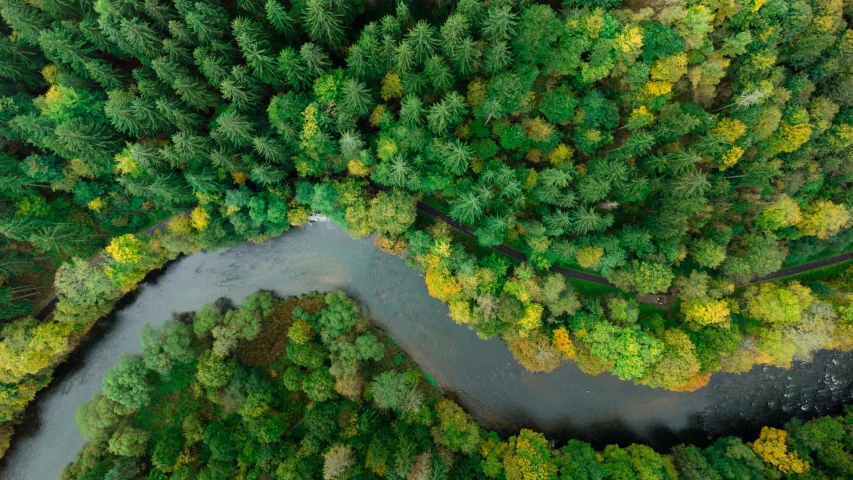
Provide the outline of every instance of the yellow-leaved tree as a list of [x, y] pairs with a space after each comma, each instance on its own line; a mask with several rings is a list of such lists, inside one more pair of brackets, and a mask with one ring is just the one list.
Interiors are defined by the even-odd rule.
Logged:
[[130, 263], [138, 263], [143, 258], [143, 251], [145, 244], [133, 234], [126, 234], [121, 236], [113, 238], [110, 244], [106, 248], [106, 250], [116, 262], [125, 264]]
[[787, 435], [786, 431], [764, 426], [761, 431], [760, 436], [751, 446], [754, 451], [766, 462], [775, 466], [783, 473], [787, 474], [794, 473], [800, 474], [808, 472], [810, 467], [808, 463], [800, 458], [796, 451], [790, 452], [788, 450], [786, 441]]
[[802, 219], [798, 225], [799, 230], [801, 235], [808, 236], [815, 236], [822, 240], [828, 239], [853, 224], [853, 217], [843, 204], [836, 204], [829, 200], [819, 200], [808, 205], [803, 211]]

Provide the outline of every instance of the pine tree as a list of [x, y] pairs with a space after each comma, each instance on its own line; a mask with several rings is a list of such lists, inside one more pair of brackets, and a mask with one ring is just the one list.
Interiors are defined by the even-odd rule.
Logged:
[[278, 33], [286, 35], [295, 33], [296, 25], [296, 21], [279, 2], [278, 0], [268, 0], [265, 5], [265, 9], [267, 21], [269, 22]]
[[238, 155], [237, 153], [224, 146], [220, 146], [215, 150], [211, 151], [210, 156], [210, 161], [215, 166], [230, 171], [241, 171], [245, 169], [246, 165]]
[[424, 111], [421, 99], [414, 95], [408, 95], [401, 100], [400, 120], [404, 125], [412, 127], [421, 124], [423, 120]]
[[38, 44], [39, 34], [43, 31], [48, 30], [49, 20], [45, 14], [40, 10], [23, 0], [7, 0], [0, 4], [0, 15], [5, 21], [16, 33], [20, 39], [32, 45]]
[[611, 226], [614, 220], [613, 216], [609, 214], [603, 215], [595, 212], [593, 208], [585, 208], [581, 207], [574, 210], [571, 215], [571, 229], [575, 234], [585, 235], [591, 232], [596, 232], [604, 230]]
[[474, 28], [478, 27], [485, 17], [486, 9], [480, 0], [459, 0], [459, 1], [456, 7], [456, 12], [462, 15], [469, 23]]
[[68, 65], [76, 72], [81, 74], [85, 74], [85, 64], [96, 59], [93, 57], [94, 47], [87, 43], [84, 39], [80, 38], [78, 33], [72, 30], [64, 24], [54, 24], [53, 28], [41, 31], [39, 38], [39, 45], [47, 58], [56, 63]]
[[415, 65], [415, 51], [409, 43], [400, 43], [397, 48], [394, 57], [394, 68], [397, 72], [405, 74], [411, 71]]
[[449, 111], [451, 122], [454, 124], [460, 123], [462, 119], [467, 113], [468, 109], [464, 97], [454, 90], [445, 96], [442, 102], [446, 104]]
[[174, 174], [156, 176], [152, 182], [150, 179], [142, 180], [129, 176], [122, 176], [117, 178], [117, 181], [132, 195], [151, 200], [160, 207], [169, 209], [181, 206], [186, 205], [195, 200], [191, 188], [187, 185], [186, 181], [182, 176], [178, 176]]
[[[187, 45], [193, 45], [198, 43], [198, 39], [184, 21], [178, 20], [170, 20], [168, 26], [168, 30], [173, 40], [180, 42]], [[190, 12], [180, 12], [181, 16]]]
[[67, 158], [79, 158], [87, 162], [93, 171], [103, 174], [109, 172], [109, 165], [113, 156], [118, 150], [118, 144], [113, 130], [104, 124], [93, 122], [89, 119], [79, 118], [74, 118], [59, 125], [55, 130], [57, 153]]
[[305, 42], [300, 48], [300, 56], [306, 68], [307, 75], [311, 78], [315, 78], [321, 76], [332, 64], [327, 54], [318, 46], [310, 42]]
[[489, 247], [502, 244], [505, 240], [507, 232], [509, 228], [509, 222], [507, 218], [499, 215], [488, 215], [482, 223], [482, 226], [474, 232], [480, 245]]
[[171, 137], [174, 149], [178, 156], [185, 162], [192, 164], [202, 164], [206, 162], [211, 148], [211, 144], [210, 139], [206, 136], [195, 135], [181, 131]]
[[18, 215], [0, 216], [0, 234], [4, 237], [18, 241], [27, 241], [35, 233], [38, 226], [37, 222], [32, 218]]
[[254, 21], [242, 18], [236, 18], [232, 25], [233, 33], [245, 61], [261, 81], [274, 86], [281, 84], [281, 78], [276, 67], [276, 60], [272, 53], [271, 41], [261, 25]]
[[702, 196], [709, 189], [711, 185], [705, 173], [699, 171], [693, 170], [673, 179], [671, 183], [671, 190], [674, 195], [679, 198], [684, 198], [698, 196]]
[[450, 209], [450, 216], [454, 219], [465, 224], [471, 224], [477, 220], [483, 213], [483, 200], [471, 190], [462, 194], [456, 199], [451, 202]]
[[171, 60], [179, 63], [183, 65], [189, 65], [192, 63], [193, 59], [192, 55], [188, 48], [188, 46], [172, 38], [167, 38], [162, 40], [162, 46], [161, 50], [163, 54]]
[[152, 142], [140, 142], [131, 144], [127, 147], [130, 157], [134, 164], [147, 171], [153, 171], [161, 164], [162, 158], [159, 153], [159, 149], [156, 143]]
[[249, 145], [252, 140], [252, 133], [254, 130], [252, 123], [245, 117], [230, 109], [216, 117], [214, 132], [217, 136], [222, 138], [234, 145], [239, 147]]
[[511, 6], [502, 6], [500, 7], [492, 7], [488, 9], [487, 16], [483, 23], [482, 30], [483, 37], [492, 42], [509, 41], [515, 34], [515, 27], [517, 23], [517, 15], [511, 11]]
[[215, 87], [219, 87], [222, 82], [229, 76], [233, 65], [226, 57], [212, 53], [208, 48], [202, 47], [198, 47], [193, 52], [194, 63], [198, 66], [199, 70], [207, 79], [209, 84]]
[[187, 109], [185, 105], [175, 97], [163, 97], [156, 100], [155, 105], [158, 111], [163, 117], [167, 121], [180, 130], [189, 131], [197, 130], [203, 123], [203, 118], [198, 114]]
[[[192, 44], [200, 40], [202, 44], [212, 45], [216, 40], [230, 30], [229, 25], [231, 17], [222, 7], [209, 3], [199, 2], [193, 4], [192, 10], [188, 11], [184, 16], [185, 24], [191, 35], [182, 34], [179, 38], [187, 43]], [[170, 30], [174, 27], [170, 23]], [[176, 24], [175, 28], [179, 28]]]
[[257, 183], [264, 186], [269, 186], [277, 184], [285, 178], [286, 172], [282, 169], [269, 163], [259, 163], [252, 166], [250, 173], [250, 178]]
[[303, 58], [296, 51], [289, 47], [287, 47], [281, 50], [278, 60], [278, 71], [284, 75], [289, 85], [298, 90], [304, 88], [309, 82], [309, 73], [308, 68]]
[[484, 59], [484, 68], [487, 73], [491, 75], [495, 75], [506, 69], [512, 61], [511, 54], [507, 41], [500, 41], [491, 44], [487, 47]]
[[417, 172], [409, 160], [401, 154], [397, 154], [388, 162], [382, 162], [375, 172], [377, 181], [386, 185], [404, 188], [410, 188], [418, 183]]
[[90, 77], [103, 87], [106, 90], [113, 90], [122, 88], [126, 80], [119, 69], [102, 60], [94, 60], [85, 63], [85, 68]]
[[274, 137], [262, 136], [260, 137], [254, 137], [252, 140], [253, 150], [266, 160], [273, 163], [283, 163], [285, 159], [285, 147], [278, 142]]
[[543, 216], [543, 222], [548, 229], [548, 236], [558, 236], [562, 235], [570, 229], [572, 225], [572, 218], [570, 214], [564, 210], [560, 209], [556, 209]]
[[470, 75], [478, 69], [481, 62], [481, 58], [480, 45], [470, 37], [465, 37], [459, 44], [455, 50], [452, 59], [458, 71], [465, 76]]
[[138, 136], [145, 128], [140, 119], [135, 116], [132, 105], [133, 96], [127, 92], [119, 90], [115, 90], [108, 94], [109, 98], [104, 106], [104, 113], [114, 127], [120, 132], [134, 136]]
[[361, 117], [370, 112], [372, 101], [369, 91], [364, 83], [349, 78], [342, 87], [342, 92], [341, 105], [347, 113], [356, 117]]
[[79, 8], [79, 4], [72, 0], [43, 0], [39, 3], [39, 7], [52, 18], [79, 21], [83, 16], [86, 11], [87, 10]]
[[41, 251], [57, 253], [65, 255], [71, 255], [86, 256], [94, 249], [95, 245], [92, 241], [93, 236], [82, 225], [76, 224], [63, 223], [43, 226], [38, 227], [34, 233], [27, 240]]
[[0, 77], [8, 79], [14, 82], [25, 81], [34, 87], [39, 86], [44, 83], [43, 78], [38, 74], [38, 70], [45, 61], [44, 59], [34, 47], [26, 46], [20, 43], [13, 44], [9, 38], [4, 37], [0, 39], [0, 63], [3, 67], [0, 71]]
[[435, 29], [424, 20], [418, 22], [415, 26], [410, 29], [406, 36], [406, 42], [410, 44], [413, 48], [415, 61], [419, 63], [423, 63], [435, 53], [435, 50], [438, 45]]
[[186, 104], [198, 110], [205, 110], [212, 107], [216, 104], [217, 98], [215, 94], [208, 90], [206, 83], [197, 78], [184, 75], [182, 75], [174, 78], [171, 85], [174, 90]]
[[442, 101], [433, 105], [429, 110], [427, 117], [429, 128], [434, 134], [441, 135], [445, 134], [451, 126], [452, 118], [452, 111], [444, 101]]
[[187, 68], [177, 62], [165, 56], [161, 56], [152, 60], [150, 65], [160, 80], [164, 82], [170, 82], [175, 78], [179, 76], [189, 76], [190, 72]]
[[452, 87], [454, 79], [450, 69], [444, 60], [440, 55], [434, 55], [426, 62], [425, 69], [425, 73], [431, 83], [437, 92], [444, 92]]
[[139, 18], [123, 18], [120, 23], [120, 32], [125, 42], [127, 52], [136, 57], [143, 59], [153, 58], [159, 55], [162, 46], [157, 34], [146, 22]]
[[468, 21], [465, 16], [457, 12], [450, 15], [440, 29], [440, 43], [445, 56], [451, 57], [462, 39], [466, 37], [468, 33]]
[[178, 14], [173, 7], [170, 2], [166, 2], [158, 0], [145, 0], [143, 8], [149, 17], [154, 20], [153, 24], [157, 26], [158, 29], [166, 30], [170, 21], [177, 18]]
[[345, 32], [343, 26], [343, 17], [339, 11], [333, 6], [333, 0], [307, 0], [305, 4], [303, 18], [305, 30], [313, 41], [325, 44], [333, 48], [337, 48], [343, 41], [345, 37]]
[[357, 130], [349, 130], [342, 133], [339, 142], [340, 151], [343, 158], [347, 160], [358, 158], [359, 154], [363, 149], [365, 144]]
[[368, 57], [363, 48], [359, 43], [351, 46], [346, 60], [349, 70], [354, 77], [359, 78], [365, 78], [368, 74], [370, 67]]
[[225, 186], [220, 183], [211, 169], [207, 168], [202, 169], [197, 169], [190, 171], [188, 170], [183, 172], [186, 181], [193, 191], [205, 194], [222, 194], [225, 190]]
[[229, 77], [220, 84], [220, 91], [225, 99], [229, 100], [238, 109], [247, 111], [251, 110], [255, 110], [262, 106], [261, 99], [265, 93], [262, 85], [251, 75], [246, 67], [242, 66], [234, 66]]
[[473, 158], [473, 149], [468, 145], [458, 140], [443, 144], [438, 152], [445, 170], [450, 174], [458, 176], [464, 174]]

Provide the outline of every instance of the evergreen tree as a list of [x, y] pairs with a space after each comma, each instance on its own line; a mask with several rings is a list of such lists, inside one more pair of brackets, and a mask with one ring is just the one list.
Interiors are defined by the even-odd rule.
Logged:
[[278, 0], [268, 0], [265, 5], [265, 9], [267, 21], [269, 22], [278, 33], [287, 35], [295, 32], [296, 28], [296, 21], [284, 7], [280, 4]]
[[335, 0], [307, 0], [305, 4], [303, 18], [305, 30], [311, 39], [315, 42], [322, 43], [334, 48], [340, 45], [343, 41], [345, 37], [345, 32], [343, 26], [343, 16], [339, 9], [342, 4], [336, 6]]
[[234, 145], [239, 147], [249, 145], [252, 141], [252, 134], [254, 127], [250, 121], [245, 117], [239, 114], [234, 109], [221, 114], [216, 118], [214, 132], [217, 136]]
[[492, 42], [510, 41], [514, 35], [517, 22], [517, 15], [511, 9], [509, 5], [498, 7], [492, 7], [488, 9], [486, 18], [483, 20], [482, 31], [483, 37]]

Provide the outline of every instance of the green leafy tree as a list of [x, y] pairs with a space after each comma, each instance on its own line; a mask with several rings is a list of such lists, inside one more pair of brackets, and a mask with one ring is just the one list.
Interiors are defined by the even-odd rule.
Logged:
[[440, 444], [453, 451], [470, 454], [476, 451], [482, 441], [478, 425], [456, 404], [450, 400], [442, 399], [435, 405], [438, 423], [431, 431], [436, 443]]
[[171, 321], [156, 329], [147, 324], [141, 333], [142, 358], [146, 367], [163, 375], [169, 374], [175, 363], [189, 363], [196, 359], [196, 352], [193, 344], [194, 340], [192, 327], [177, 321]]
[[106, 397], [122, 405], [130, 410], [135, 411], [147, 406], [151, 402], [153, 390], [148, 378], [149, 372], [140, 356], [125, 354], [121, 359], [119, 365], [105, 374], [103, 382], [102, 391]]
[[378, 408], [382, 409], [401, 410], [411, 387], [405, 375], [392, 371], [387, 371], [378, 375], [370, 386], [370, 391], [374, 403]]

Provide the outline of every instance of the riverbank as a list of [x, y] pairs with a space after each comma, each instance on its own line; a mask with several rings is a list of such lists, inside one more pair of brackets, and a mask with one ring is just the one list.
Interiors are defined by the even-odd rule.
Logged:
[[[588, 478], [709, 479], [731, 478], [731, 471], [752, 472], [749, 478], [776, 478], [781, 474], [810, 474], [802, 478], [848, 478], [853, 471], [844, 432], [853, 422], [848, 406], [844, 416], [823, 416], [804, 425], [797, 421], [787, 422], [783, 430], [763, 426], [758, 437], [727, 437], [706, 448], [682, 444], [666, 452], [656, 452], [644, 445], [594, 447], [577, 439], [560, 446], [529, 428], [503, 439], [483, 428], [435, 385], [406, 352], [372, 324], [367, 311], [338, 289], [327, 294], [311, 294], [281, 299], [266, 291], [255, 292], [238, 307], [217, 302], [142, 332], [143, 355], [127, 355], [106, 374], [103, 389], [78, 411], [78, 430], [89, 441], [60, 476], [67, 480], [124, 477], [127, 471], [139, 478], [194, 477], [205, 478], [386, 478], [390, 467], [394, 478], [420, 479], [461, 477], [524, 479]], [[341, 357], [343, 350], [355, 352], [355, 356]], [[263, 455], [242, 454], [261, 450]]]
[[626, 383], [607, 373], [593, 376], [581, 372], [572, 362], [565, 362], [551, 374], [531, 374], [517, 363], [500, 339], [480, 340], [473, 331], [447, 320], [447, 305], [429, 295], [422, 275], [405, 264], [405, 259], [382, 252], [370, 239], [355, 240], [333, 223], [318, 221], [261, 244], [245, 243], [221, 250], [188, 255], [172, 263], [161, 273], [141, 284], [129, 302], [99, 323], [100, 338], [90, 337], [58, 372], [55, 380], [32, 405], [26, 420], [30, 429], [19, 433], [0, 473], [5, 480], [52, 479], [84, 442], [74, 427], [73, 412], [99, 388], [103, 374], [116, 363], [124, 352], [139, 352], [139, 333], [146, 322], [162, 322], [175, 312], [193, 309], [224, 296], [238, 303], [258, 289], [269, 289], [282, 296], [341, 288], [367, 307], [374, 322], [414, 358], [416, 362], [485, 427], [507, 435], [526, 427], [542, 431], [555, 441], [576, 437], [600, 446], [610, 443], [646, 442], [662, 450], [684, 441], [703, 444], [711, 437], [735, 433], [752, 437], [762, 424], [777, 426], [795, 414], [807, 417], [836, 412], [853, 391], [853, 376], [846, 366], [853, 364], [851, 355], [829, 352], [821, 353], [813, 364], [796, 363], [791, 370], [757, 367], [745, 375], [715, 374], [708, 387], [692, 393], [678, 393]]

